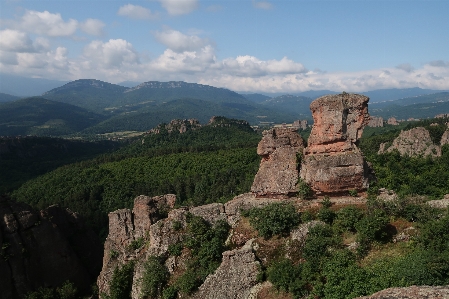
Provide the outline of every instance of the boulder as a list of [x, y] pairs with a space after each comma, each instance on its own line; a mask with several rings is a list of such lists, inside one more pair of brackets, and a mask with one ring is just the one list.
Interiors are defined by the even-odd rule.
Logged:
[[301, 136], [297, 133], [295, 129], [289, 128], [275, 128], [263, 132], [263, 136], [258, 145], [257, 152], [262, 158], [259, 169], [255, 177], [251, 190], [258, 197], [271, 196], [275, 196], [285, 197], [293, 194], [297, 192], [297, 186], [299, 175], [298, 155], [301, 155], [304, 148], [304, 142]]
[[354, 189], [360, 191], [365, 190], [368, 186], [368, 181], [371, 171], [356, 144], [369, 120], [368, 107], [369, 98], [362, 95], [344, 93], [337, 95], [327, 95], [313, 101], [310, 106], [314, 120], [314, 124], [308, 142], [308, 147], [304, 149], [304, 155], [302, 162], [300, 176], [317, 194], [326, 193], [339, 193]]
[[449, 144], [449, 130], [446, 130], [443, 134], [441, 138], [440, 145], [443, 146], [446, 144]]

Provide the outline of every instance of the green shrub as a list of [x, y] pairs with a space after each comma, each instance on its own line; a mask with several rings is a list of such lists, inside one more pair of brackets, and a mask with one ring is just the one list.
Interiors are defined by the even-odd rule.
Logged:
[[177, 291], [175, 287], [173, 286], [169, 286], [169, 287], [163, 290], [162, 295], [162, 299], [176, 299], [177, 297]]
[[389, 223], [389, 219], [383, 210], [375, 209], [356, 223], [355, 227], [358, 233], [357, 240], [359, 243], [357, 250], [359, 255], [362, 256], [367, 253], [373, 241], [384, 241], [387, 236], [386, 228]]
[[359, 209], [354, 206], [350, 206], [340, 209], [336, 214], [336, 218], [334, 224], [336, 228], [340, 231], [347, 231], [354, 232], [356, 231], [355, 226], [358, 221], [362, 218], [363, 214], [363, 212]]
[[170, 275], [161, 258], [153, 256], [150, 256], [147, 261], [144, 265], [144, 270], [142, 278], [142, 296], [145, 297], [155, 298], [161, 295], [162, 289], [168, 281]]
[[290, 231], [292, 229], [298, 225], [300, 221], [299, 215], [296, 211], [295, 207], [291, 204], [279, 203], [274, 203], [261, 208], [253, 208], [246, 214], [249, 215], [251, 225], [258, 231], [259, 235], [263, 236], [264, 238], [268, 238], [274, 235], [281, 234], [288, 234]]
[[273, 284], [277, 290], [281, 290], [286, 292], [290, 292], [296, 296], [294, 297], [301, 297], [306, 294], [307, 290], [306, 288], [307, 284], [306, 277], [303, 276], [302, 269], [302, 264], [294, 265], [291, 260], [285, 258], [272, 264], [267, 270], [267, 277], [269, 281], [273, 283]]
[[130, 245], [129, 246], [130, 249], [135, 250], [139, 249], [140, 248], [144, 245], [144, 239], [141, 237], [138, 238], [138, 239], [131, 241]]
[[117, 267], [114, 269], [110, 285], [110, 291], [109, 295], [103, 296], [109, 299], [120, 299], [131, 298], [132, 280], [133, 279], [134, 263], [130, 262], [121, 267]]
[[73, 299], [78, 298], [77, 293], [78, 292], [74, 284], [67, 280], [62, 286], [55, 288], [47, 288], [41, 287], [36, 291], [28, 293], [25, 297], [25, 299]]
[[175, 256], [180, 256], [182, 254], [183, 244], [181, 243], [178, 243], [174, 244], [170, 244], [168, 247], [168, 251], [170, 255]]
[[317, 216], [318, 216], [318, 219], [328, 224], [332, 224], [336, 215], [336, 213], [330, 209], [326, 207], [324, 207], [320, 209]]
[[311, 188], [310, 185], [300, 178], [298, 181], [297, 185], [298, 187], [298, 196], [302, 199], [307, 199], [311, 197], [313, 193]]
[[327, 225], [318, 224], [310, 228], [307, 237], [303, 250], [302, 254], [307, 263], [309, 263], [312, 271], [316, 272], [320, 271], [323, 258], [329, 255], [329, 248], [334, 247], [338, 247], [341, 242], [338, 236], [334, 235], [331, 227]]
[[353, 197], [357, 197], [358, 195], [358, 191], [355, 189], [350, 190], [348, 191], [349, 195]]
[[302, 211], [300, 218], [301, 222], [304, 223], [311, 221], [315, 219], [315, 215], [310, 211], [308, 210], [303, 212]]

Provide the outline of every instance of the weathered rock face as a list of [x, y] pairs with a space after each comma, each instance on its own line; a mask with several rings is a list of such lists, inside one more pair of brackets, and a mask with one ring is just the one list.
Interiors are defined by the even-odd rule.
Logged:
[[358, 297], [361, 299], [389, 299], [393, 298], [398, 299], [440, 299], [449, 298], [449, 286], [409, 286], [411, 287], [395, 288], [391, 288], [380, 291], [370, 296], [362, 297]]
[[304, 146], [304, 142], [300, 135], [294, 129], [288, 128], [277, 128], [264, 131], [262, 139], [258, 144], [257, 152], [262, 158], [259, 170], [255, 177], [251, 190], [255, 194], [260, 197], [267, 196], [287, 196], [298, 191], [297, 186], [299, 174], [297, 155], [302, 153]]
[[18, 203], [3, 197], [0, 200], [0, 298], [22, 298], [29, 292], [34, 291], [40, 287], [55, 287], [60, 286], [69, 279], [79, 290], [90, 290], [90, 285], [98, 274], [101, 268], [102, 246], [95, 234], [91, 231], [87, 230], [82, 221], [77, 214], [57, 206], [52, 206], [39, 212], [34, 210], [26, 204]]
[[446, 144], [449, 144], [449, 130], [446, 130], [443, 134], [441, 138], [440, 145], [441, 143], [441, 147], [442, 146]]
[[257, 276], [260, 271], [260, 264], [256, 259], [253, 247], [253, 241], [249, 240], [242, 248], [224, 252], [222, 262], [218, 269], [213, 274], [208, 276], [197, 292], [192, 297], [192, 299], [226, 299], [230, 298], [239, 299], [246, 299], [250, 294], [251, 290], [257, 283]]
[[347, 191], [352, 189], [363, 190], [368, 187], [369, 168], [356, 144], [369, 120], [368, 107], [369, 98], [362, 95], [344, 93], [339, 95], [332, 95], [324, 96], [313, 101], [310, 106], [314, 120], [314, 124], [308, 142], [308, 146], [304, 151], [301, 169], [301, 178], [311, 186], [312, 190], [318, 193], [337, 193]]
[[398, 120], [397, 122], [396, 118], [392, 117], [387, 120], [387, 124], [394, 125], [399, 125]]
[[293, 122], [292, 127], [296, 129], [300, 129], [304, 130], [307, 129], [308, 125], [308, 121], [306, 120], [297, 120]]
[[[144, 264], [150, 256], [158, 256], [165, 259], [165, 264], [170, 274], [175, 276], [186, 269], [186, 264], [188, 260], [188, 250], [179, 256], [171, 256], [169, 252], [169, 246], [182, 242], [186, 239], [187, 217], [189, 213], [201, 217], [213, 225], [222, 220], [227, 221], [233, 229], [239, 224], [241, 211], [257, 207], [262, 207], [268, 204], [281, 201], [281, 199], [264, 198], [259, 199], [252, 193], [246, 193], [238, 196], [225, 204], [217, 203], [189, 208], [170, 209], [165, 218], [158, 218], [162, 213], [157, 211], [158, 207], [173, 207], [175, 195], [167, 195], [150, 198], [145, 196], [140, 196], [135, 199], [133, 210], [124, 209], [109, 213], [109, 233], [104, 246], [104, 255], [103, 268], [97, 281], [100, 293], [108, 293], [114, 269], [132, 261], [134, 262], [133, 281], [131, 295], [133, 299], [142, 299], [142, 280], [145, 270]], [[255, 241], [248, 239], [241, 243], [242, 247], [224, 252], [221, 265], [214, 273], [209, 275], [199, 289], [188, 298], [256, 298], [258, 289], [257, 275], [261, 269], [255, 255], [258, 245]], [[131, 246], [140, 240], [140, 246], [137, 250]]]
[[394, 139], [392, 145], [387, 148], [387, 144], [384, 143], [380, 145], [380, 148], [378, 152], [380, 154], [387, 152], [391, 152], [394, 150], [398, 150], [401, 155], [416, 156], [441, 156], [441, 147], [432, 143], [429, 131], [422, 127], [418, 127], [406, 131], [402, 131], [398, 137]]
[[368, 125], [370, 127], [383, 127], [384, 125], [384, 121], [382, 117], [379, 117], [371, 116]]

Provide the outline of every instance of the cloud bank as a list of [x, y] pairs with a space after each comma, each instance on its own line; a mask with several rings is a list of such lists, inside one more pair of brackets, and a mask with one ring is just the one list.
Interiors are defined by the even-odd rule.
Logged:
[[[432, 60], [420, 66], [414, 66], [406, 62], [386, 68], [353, 72], [326, 72], [287, 57], [265, 60], [253, 55], [243, 53], [235, 57], [217, 58], [217, 47], [212, 39], [201, 37], [200, 33], [192, 34], [165, 27], [161, 30], [149, 32], [149, 36], [165, 48], [161, 54], [150, 55], [145, 51], [139, 52], [131, 42], [121, 38], [100, 39], [105, 33], [106, 24], [96, 19], [89, 19], [82, 21], [71, 19], [63, 19], [59, 13], [41, 12], [28, 10], [21, 17], [8, 23], [8, 28], [0, 30], [0, 72], [20, 75], [62, 80], [73, 80], [83, 78], [94, 78], [114, 83], [125, 81], [147, 81], [154, 80], [163, 81], [178, 80], [228, 88], [237, 91], [294, 93], [302, 91], [326, 89], [337, 91], [348, 91], [359, 92], [384, 88], [401, 88], [416, 87], [445, 90], [449, 89], [449, 60]], [[186, 14], [196, 9], [198, 5], [197, 1], [161, 0], [161, 4], [172, 15]], [[134, 19], [150, 19], [155, 16], [151, 11], [139, 6], [128, 4], [119, 8], [117, 14]], [[70, 55], [69, 50], [60, 43], [61, 39], [74, 38], [79, 33], [85, 33], [96, 38], [85, 41], [80, 54]]]

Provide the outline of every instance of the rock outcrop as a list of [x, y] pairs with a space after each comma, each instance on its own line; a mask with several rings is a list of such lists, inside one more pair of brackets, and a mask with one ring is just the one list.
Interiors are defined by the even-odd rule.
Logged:
[[383, 127], [384, 125], [384, 121], [382, 117], [379, 117], [371, 116], [368, 125], [370, 127]]
[[399, 124], [396, 118], [392, 117], [390, 117], [389, 119], [388, 117], [387, 124], [394, 125], [399, 125]]
[[386, 143], [381, 144], [378, 153], [381, 154], [387, 152], [391, 152], [394, 150], [398, 150], [401, 155], [416, 156], [432, 156], [434, 157], [441, 156], [441, 147], [433, 143], [430, 135], [429, 131], [422, 127], [418, 127], [405, 131], [401, 131], [400, 135], [396, 138], [395, 138], [392, 143], [388, 148]]
[[[170, 256], [169, 247], [185, 240], [188, 214], [201, 217], [213, 225], [221, 220], [227, 221], [231, 227], [236, 227], [240, 219], [240, 211], [262, 206], [275, 202], [279, 203], [280, 199], [263, 198], [259, 200], [253, 193], [246, 193], [238, 196], [225, 204], [217, 203], [197, 207], [172, 209], [175, 199], [174, 195], [166, 195], [152, 198], [145, 196], [140, 196], [135, 199], [133, 210], [127, 209], [118, 210], [109, 214], [109, 234], [105, 242], [104, 251], [103, 268], [97, 281], [100, 293], [108, 294], [114, 270], [132, 261], [134, 262], [133, 282], [131, 295], [133, 299], [141, 299], [142, 279], [144, 273], [145, 263], [150, 256], [158, 256], [165, 259], [165, 265], [171, 275], [179, 275], [179, 271], [185, 270], [187, 257], [185, 251], [179, 256]], [[224, 252], [221, 265], [213, 274], [209, 275], [196, 292], [190, 298], [256, 298], [253, 293], [257, 291], [257, 275], [261, 269], [255, 255], [258, 244], [251, 239], [247, 239], [241, 244], [234, 244], [242, 247]], [[158, 212], [159, 207], [170, 211], [164, 213]]]
[[305, 130], [306, 128], [307, 130], [308, 125], [308, 121], [306, 120], [297, 120], [293, 122], [292, 127], [292, 128]]
[[197, 119], [173, 119], [167, 124], [163, 124], [159, 125], [155, 128], [152, 129], [148, 132], [151, 134], [159, 134], [162, 130], [166, 130], [169, 134], [170, 133], [174, 131], [178, 131], [180, 133], [184, 133], [188, 131], [189, 130], [193, 130], [197, 128], [202, 127]]
[[443, 146], [447, 144], [449, 144], [449, 130], [446, 130], [443, 134], [441, 138], [440, 145]]
[[227, 299], [231, 298], [236, 299], [246, 299], [250, 294], [252, 289], [257, 283], [257, 277], [260, 271], [260, 264], [256, 259], [253, 246], [253, 240], [249, 240], [242, 248], [224, 252], [222, 262], [218, 269], [213, 274], [208, 276], [197, 292], [192, 297], [192, 299]]
[[310, 106], [313, 115], [314, 123], [308, 142], [308, 146], [304, 151], [301, 169], [301, 178], [317, 193], [339, 193], [354, 189], [360, 191], [368, 188], [368, 178], [370, 170], [356, 144], [369, 120], [368, 107], [369, 98], [362, 95], [342, 93], [344, 94], [324, 96], [313, 101]]
[[74, 284], [80, 291], [90, 290], [91, 284], [95, 279], [101, 268], [102, 246], [95, 234], [86, 228], [83, 222], [77, 214], [55, 205], [40, 211], [33, 210], [28, 204], [18, 203], [4, 197], [0, 197], [0, 281], [1, 286], [0, 298], [5, 299], [23, 298], [29, 292], [34, 291], [41, 287], [58, 287], [68, 280]]
[[304, 141], [294, 128], [275, 128], [263, 132], [263, 136], [258, 145], [257, 152], [262, 158], [259, 169], [255, 177], [251, 190], [255, 194], [259, 197], [268, 196], [274, 196], [285, 197], [297, 192], [297, 186], [299, 175], [298, 155], [301, 155], [304, 148]]
[[411, 287], [395, 288], [391, 288], [380, 291], [372, 295], [358, 298], [362, 299], [393, 299], [391, 298], [400, 299], [444, 299], [449, 298], [449, 286], [409, 286]]

